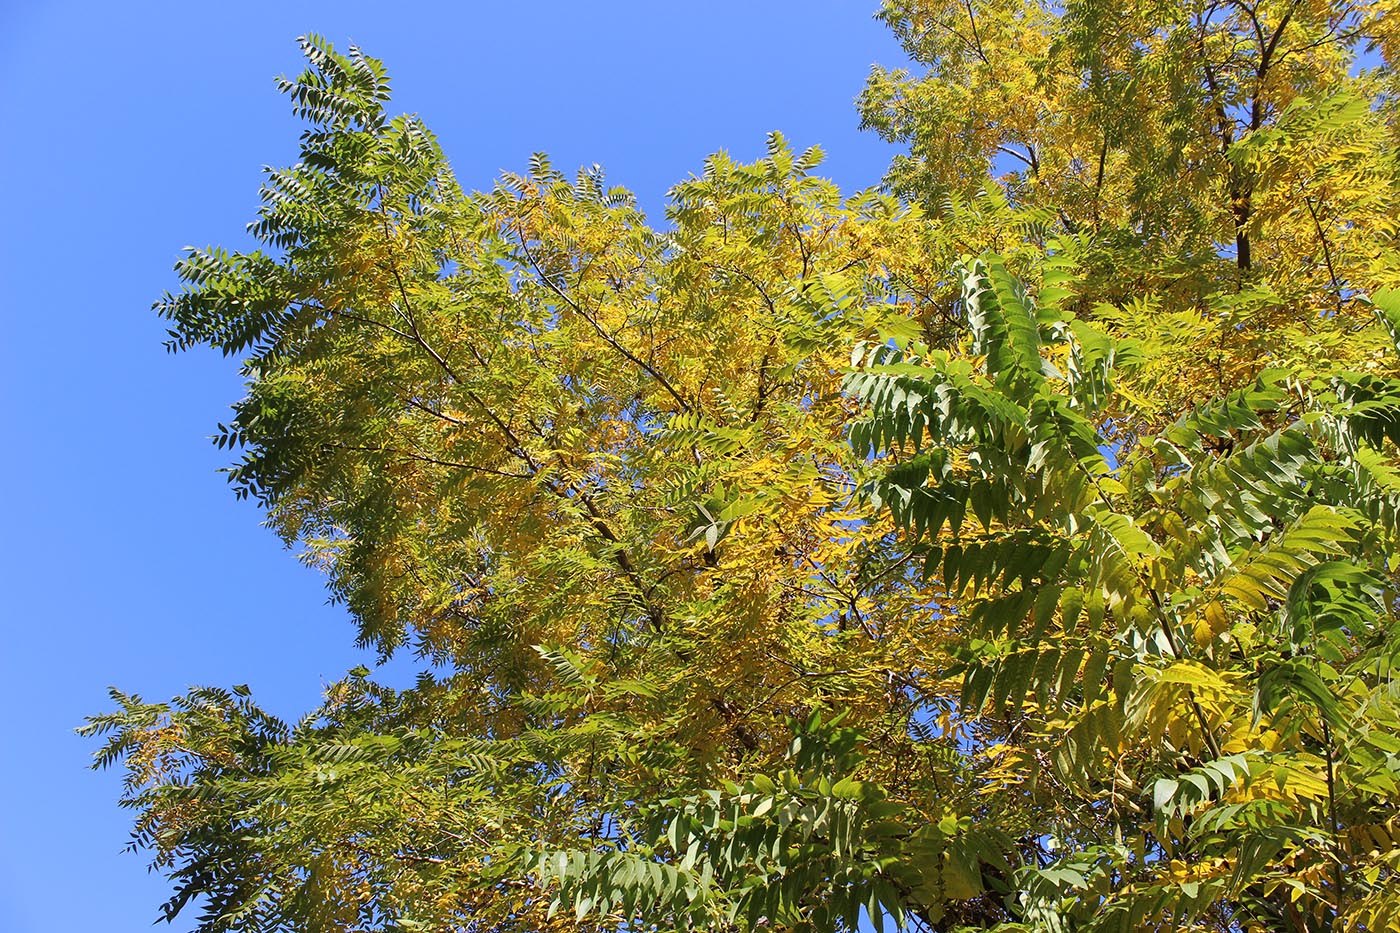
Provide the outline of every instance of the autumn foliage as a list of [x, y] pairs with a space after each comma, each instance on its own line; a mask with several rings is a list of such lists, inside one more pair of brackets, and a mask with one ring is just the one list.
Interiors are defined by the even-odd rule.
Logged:
[[890, 0], [881, 11], [917, 69], [874, 70], [859, 105], [866, 125], [903, 146], [882, 187], [844, 196], [777, 133], [753, 165], [717, 155], [671, 191], [665, 224], [654, 225], [595, 169], [567, 178], [541, 157], [484, 193], [465, 190], [418, 119], [391, 116], [381, 63], [305, 39], [309, 70], [283, 88], [307, 125], [297, 166], [268, 173], [252, 251], [192, 250], [176, 267], [183, 287], [159, 301], [175, 350], [205, 344], [242, 358], [248, 389], [217, 441], [238, 453], [228, 478], [316, 568], [380, 655], [414, 651], [427, 669], [412, 689], [391, 690], [356, 668], [296, 725], [268, 716], [243, 689], [203, 688], [164, 704], [114, 691], [118, 711], [90, 719], [102, 765], [124, 762], [137, 842], [174, 883], [168, 918], [190, 907], [201, 931], [739, 929], [1384, 930], [1400, 925], [1400, 634], [1394, 566], [1400, 551], [1400, 252], [1395, 251], [1400, 38], [1386, 3], [1185, 3]]

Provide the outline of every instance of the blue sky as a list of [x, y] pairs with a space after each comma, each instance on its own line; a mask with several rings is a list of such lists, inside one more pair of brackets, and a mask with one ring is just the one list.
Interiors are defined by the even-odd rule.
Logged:
[[767, 131], [780, 128], [798, 149], [819, 142], [829, 154], [822, 171], [848, 191], [875, 183], [893, 150], [859, 131], [852, 102], [872, 62], [901, 63], [894, 40], [871, 17], [875, 0], [713, 0], [704, 4], [610, 2], [452, 3], [76, 3], [0, 0], [0, 163], [6, 222], [0, 225], [0, 486], [8, 495], [0, 544], [4, 599], [0, 683], [5, 719], [0, 788], [0, 926], [16, 933], [120, 933], [148, 929], [166, 889], [140, 857], [121, 853], [130, 820], [115, 806], [119, 776], [85, 771], [92, 745], [71, 732], [86, 714], [108, 708], [107, 684], [162, 700], [194, 684], [248, 683], [271, 710], [291, 717], [317, 703], [322, 686], [362, 660], [343, 612], [326, 604], [323, 584], [263, 528], [254, 505], [236, 502], [217, 470], [228, 458], [206, 439], [241, 391], [234, 362], [206, 352], [167, 356], [151, 302], [174, 283], [171, 265], [184, 244], [244, 247], [263, 165], [293, 161], [299, 129], [271, 79], [302, 68], [294, 37], [311, 30], [384, 59], [394, 77], [396, 109], [419, 112], [437, 132], [464, 185], [485, 188], [503, 169], [524, 170], [530, 152], [545, 150], [562, 170], [597, 162], [658, 214], [666, 189], [722, 147], [741, 159], [760, 156]]

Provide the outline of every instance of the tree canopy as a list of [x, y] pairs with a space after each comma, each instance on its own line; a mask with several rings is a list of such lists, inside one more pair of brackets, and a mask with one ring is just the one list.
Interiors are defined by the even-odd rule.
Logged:
[[297, 165], [267, 173], [252, 251], [191, 250], [176, 267], [182, 287], [158, 301], [174, 350], [205, 344], [241, 359], [248, 390], [216, 441], [238, 453], [228, 479], [326, 579], [370, 648], [432, 662], [413, 688], [392, 690], [358, 667], [296, 724], [269, 716], [242, 687], [196, 689], [165, 704], [114, 691], [117, 710], [90, 718], [100, 765], [123, 764], [136, 841], [175, 885], [165, 917], [193, 912], [200, 931], [852, 930], [867, 924], [923, 930], [1388, 930], [1400, 923], [1400, 593], [1400, 255], [1394, 247], [1400, 184], [1400, 37], [1387, 3], [890, 0], [880, 12], [923, 73], [875, 68], [859, 104], [867, 126], [907, 146], [880, 187], [844, 196], [818, 174], [821, 150], [794, 151], [778, 133], [755, 164], [717, 155], [671, 191], [663, 227], [593, 168], [568, 178], [541, 156], [488, 191], [467, 191], [420, 120], [390, 114], [386, 70], [363, 52], [305, 38], [308, 70], [282, 87], [306, 126]]

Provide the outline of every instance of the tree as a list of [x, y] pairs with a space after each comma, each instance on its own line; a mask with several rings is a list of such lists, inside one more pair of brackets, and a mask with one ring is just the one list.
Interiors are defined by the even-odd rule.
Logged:
[[[1226, 929], [1380, 929], [1395, 921], [1397, 703], [1390, 675], [1398, 646], [1392, 573], [1396, 530], [1390, 455], [1399, 382], [1392, 361], [1385, 376], [1343, 373], [1307, 383], [1275, 369], [1127, 449], [1094, 423], [1112, 401], [1114, 370], [1137, 368], [1141, 350], [1073, 318], [1054, 300], [1035, 304], [994, 258], [965, 269], [964, 300], [981, 365], [925, 348], [873, 347], [847, 385], [873, 412], [851, 432], [858, 449], [912, 451], [871, 489], [915, 541], [927, 541], [924, 574], [957, 601], [963, 619], [960, 714], [967, 717], [965, 744], [982, 748], [992, 793], [1026, 809], [1016, 824], [1047, 851], [1019, 875], [1021, 919], [1034, 927], [1135, 929], [1190, 925]], [[1400, 332], [1400, 294], [1376, 294], [1377, 309], [1393, 335]]]
[[[119, 708], [85, 727], [107, 737], [98, 764], [125, 761], [136, 839], [176, 884], [166, 917], [198, 904], [201, 930], [853, 928], [866, 917], [921, 928], [1379, 928], [1400, 909], [1392, 890], [1400, 856], [1394, 595], [1399, 299], [1388, 289], [1392, 228], [1371, 219], [1394, 200], [1395, 148], [1389, 72], [1346, 79], [1347, 38], [1288, 50], [1341, 89], [1313, 107], [1273, 103], [1181, 192], [1139, 197], [1123, 174], [1087, 201], [1063, 177], [990, 179], [984, 135], [969, 134], [959, 162], [895, 162], [892, 193], [842, 197], [778, 136], [751, 166], [717, 156], [673, 190], [667, 231], [649, 229], [628, 194], [587, 170], [570, 182], [541, 158], [488, 193], [466, 193], [417, 119], [387, 117], [388, 79], [377, 60], [306, 39], [309, 70], [283, 87], [308, 125], [298, 166], [268, 174], [254, 252], [192, 251], [176, 267], [185, 287], [160, 301], [175, 349], [204, 343], [243, 357], [249, 390], [218, 442], [243, 451], [229, 478], [318, 567], [380, 653], [411, 649], [436, 664], [411, 690], [391, 691], [357, 668], [295, 726], [263, 713], [244, 689], [201, 689], [163, 705], [114, 691]], [[969, 5], [983, 66], [997, 49], [1063, 47], [1058, 33], [1124, 18], [1126, 6], [1009, 9], [995, 30]], [[906, 133], [918, 158], [958, 115], [1001, 99], [981, 64], [974, 82], [916, 43], [935, 76], [901, 89], [929, 106]], [[1223, 171], [1250, 184], [1249, 261], [1216, 247]], [[1087, 135], [1105, 86], [1091, 70], [1043, 108]], [[1153, 151], [1137, 129], [1110, 155], [1151, 181]], [[885, 13], [903, 37], [938, 9], [890, 5]], [[1147, 45], [1202, 21], [1165, 9]], [[1161, 129], [1167, 120], [1147, 105], [1120, 118]], [[1299, 151], [1317, 152], [1315, 176], [1291, 176]], [[1359, 37], [1377, 21], [1361, 10], [1342, 19]], [[1302, 215], [1272, 185], [1303, 186]], [[905, 77], [875, 74], [870, 102]]]
[[[1125, 311], [1115, 329], [1148, 340], [1174, 335], [1181, 353], [1160, 355], [1163, 377], [1152, 385], [1168, 421], [1186, 407], [1252, 380], [1259, 356], [1286, 353], [1292, 367], [1362, 366], [1384, 346], [1354, 339], [1367, 330], [1370, 311], [1352, 298], [1373, 288], [1400, 284], [1395, 259], [1395, 79], [1396, 27], [1389, 3], [1286, 0], [1080, 0], [1062, 5], [1000, 0], [888, 0], [880, 13], [924, 74], [874, 68], [860, 103], [864, 125], [910, 148], [891, 164], [886, 183], [936, 216], [967, 211], [988, 214], [1003, 200], [1079, 261], [1085, 305], [1106, 301]], [[975, 253], [989, 245], [1006, 253], [1021, 237], [994, 223], [991, 239], [975, 229], [965, 251]], [[1350, 330], [1313, 327], [1316, 316], [1350, 316]], [[1358, 51], [1368, 48], [1379, 67], [1359, 70]], [[950, 278], [944, 300], [957, 301], [958, 290]]]

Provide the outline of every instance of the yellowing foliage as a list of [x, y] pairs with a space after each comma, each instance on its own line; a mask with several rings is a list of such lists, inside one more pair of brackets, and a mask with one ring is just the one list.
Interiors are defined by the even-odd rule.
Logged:
[[[165, 705], [114, 692], [120, 711], [91, 719], [87, 731], [111, 734], [98, 762], [125, 761], [137, 836], [176, 885], [166, 916], [199, 902], [201, 930], [844, 929], [889, 923], [923, 930], [1382, 929], [1399, 910], [1394, 809], [1400, 797], [1394, 572], [1400, 516], [1400, 300], [1397, 296], [1395, 35], [1385, 4], [894, 1], [881, 12], [924, 74], [876, 69], [860, 104], [867, 125], [910, 147], [890, 168], [890, 191], [843, 196], [817, 173], [821, 150], [793, 151], [779, 134], [753, 165], [717, 155], [671, 192], [666, 225], [654, 226], [594, 168], [566, 178], [541, 157], [488, 192], [467, 192], [417, 118], [387, 116], [388, 81], [378, 61], [307, 39], [308, 72], [283, 87], [309, 125], [298, 166], [268, 173], [253, 253], [194, 250], [177, 267], [184, 287], [160, 301], [176, 349], [205, 343], [242, 358], [249, 389], [218, 441], [242, 452], [229, 478], [318, 569], [379, 652], [416, 651], [432, 669], [400, 692], [355, 669], [296, 727], [267, 716], [242, 690], [200, 689]], [[1384, 66], [1355, 74], [1355, 51], [1370, 42]]]

